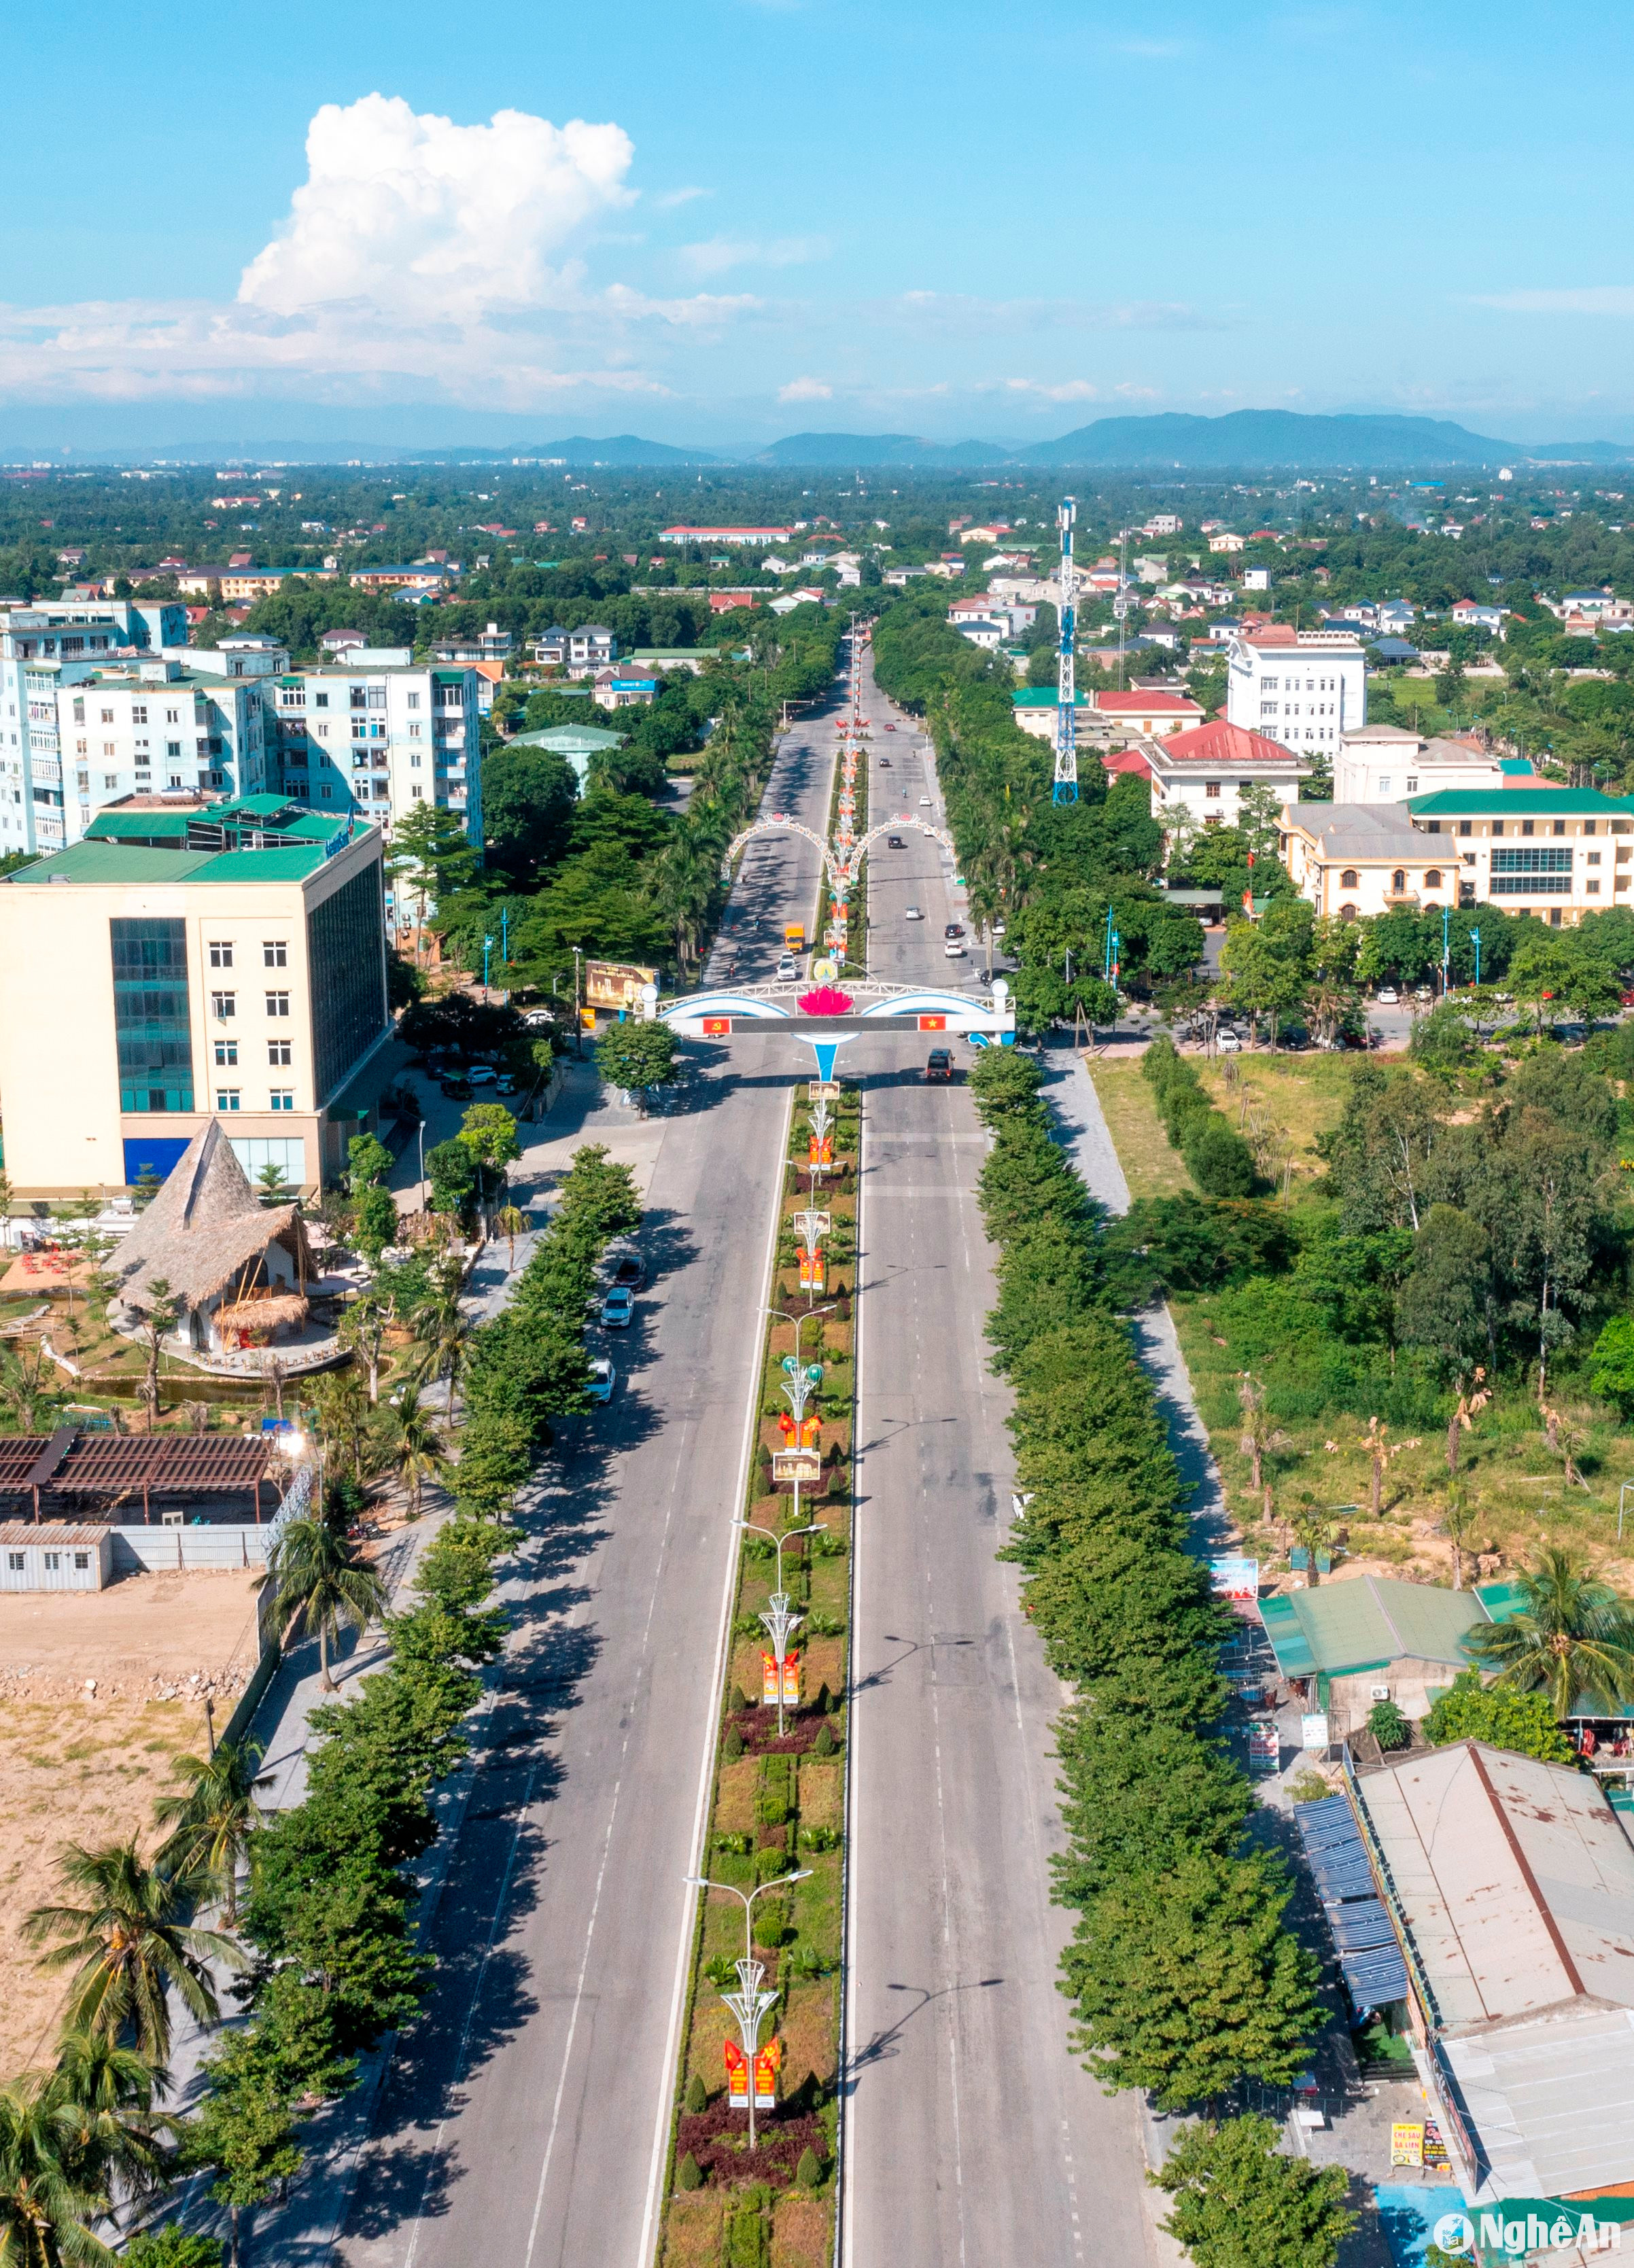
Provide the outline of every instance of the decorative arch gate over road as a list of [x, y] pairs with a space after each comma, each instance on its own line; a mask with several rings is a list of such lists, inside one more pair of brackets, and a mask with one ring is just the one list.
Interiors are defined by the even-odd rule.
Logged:
[[985, 991], [957, 991], [932, 986], [863, 980], [816, 988], [799, 982], [735, 986], [659, 1001], [655, 987], [647, 988], [638, 1012], [667, 1024], [681, 1038], [721, 1038], [751, 1030], [797, 1027], [802, 1035], [835, 1035], [865, 1027], [967, 1033], [979, 1043], [1009, 1045], [1014, 1041], [1015, 1016], [1006, 982], [999, 978]]
[[734, 860], [752, 839], [778, 833], [791, 832], [802, 836], [817, 850], [823, 863], [823, 870], [831, 885], [838, 879], [840, 870], [831, 848], [816, 831], [801, 821], [782, 814], [775, 814], [757, 818], [738, 834], [728, 847], [722, 860], [721, 880], [730, 881]]
[[938, 843], [956, 864], [957, 853], [951, 834], [931, 822], [904, 813], [885, 821], [873, 827], [851, 847], [844, 871], [847, 884], [854, 883], [859, 873], [861, 862], [872, 844], [888, 834], [909, 828], [924, 834]]

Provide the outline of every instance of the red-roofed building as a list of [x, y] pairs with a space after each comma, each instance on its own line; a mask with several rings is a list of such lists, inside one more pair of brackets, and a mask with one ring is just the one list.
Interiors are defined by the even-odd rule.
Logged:
[[1312, 764], [1276, 740], [1221, 718], [1196, 728], [1147, 740], [1141, 748], [1151, 767], [1152, 816], [1169, 828], [1182, 822], [1232, 825], [1237, 821], [1242, 791], [1254, 786], [1268, 786], [1280, 803], [1297, 801], [1300, 782], [1310, 776]]
[[1088, 705], [1096, 715], [1117, 729], [1134, 734], [1156, 737], [1179, 733], [1202, 724], [1204, 713], [1199, 703], [1187, 695], [1148, 689], [1123, 691], [1097, 690], [1088, 695]]
[[1133, 747], [1104, 753], [1100, 759], [1109, 778], [1122, 775], [1133, 776], [1150, 781], [1152, 776], [1152, 766], [1145, 755]]

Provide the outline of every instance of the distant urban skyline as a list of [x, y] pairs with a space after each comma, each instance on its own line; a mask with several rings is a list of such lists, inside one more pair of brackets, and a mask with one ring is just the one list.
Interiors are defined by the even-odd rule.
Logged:
[[[1041, 0], [1019, 39], [997, 43], [968, 0], [865, 13], [850, 0], [718, 0], [701, 16], [630, 0], [610, 47], [603, 23], [570, 13], [541, 41], [536, 16], [502, 0], [467, 43], [422, 0], [349, 10], [346, 32], [305, 0], [282, 18], [278, 70], [249, 107], [221, 95], [260, 19], [183, 3], [156, 41], [59, 39], [34, 59], [34, 96], [60, 122], [65, 166], [47, 182], [27, 136], [0, 152], [11, 227], [0, 284], [0, 449], [504, 443], [621, 431], [710, 447], [751, 446], [805, 428], [1035, 443], [1105, 415], [1269, 408], [1440, 416], [1505, 439], [1634, 438], [1634, 277], [1580, 184], [1615, 211], [1630, 152], [1623, 100], [1634, 26], [1611, 19], [1539, 19], [1503, 0], [1480, 23], [1444, 4], [1292, 7], [1154, 38], [1139, 11]], [[1571, 119], [1570, 170], [1553, 122]]]

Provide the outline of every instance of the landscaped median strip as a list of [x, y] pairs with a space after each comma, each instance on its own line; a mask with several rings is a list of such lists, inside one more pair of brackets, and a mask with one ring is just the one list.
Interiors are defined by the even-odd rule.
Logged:
[[860, 1119], [855, 1088], [801, 1091], [792, 1116], [746, 1499], [707, 1831], [690, 1990], [683, 2032], [660, 2260], [666, 2268], [759, 2268], [776, 2257], [779, 2268], [827, 2268], [833, 2245], [840, 2007], [852, 1432], [857, 1156]]

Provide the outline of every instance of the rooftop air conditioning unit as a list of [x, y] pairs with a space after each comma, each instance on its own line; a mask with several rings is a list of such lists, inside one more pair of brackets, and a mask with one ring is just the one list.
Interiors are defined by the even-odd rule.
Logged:
[[1390, 1699], [1390, 1688], [1387, 1685], [1375, 1685], [1370, 1688], [1370, 1698], [1374, 1702]]

